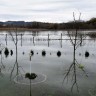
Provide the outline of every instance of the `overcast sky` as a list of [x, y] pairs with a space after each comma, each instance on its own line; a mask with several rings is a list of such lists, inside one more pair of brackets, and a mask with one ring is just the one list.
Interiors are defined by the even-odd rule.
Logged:
[[72, 21], [73, 19], [73, 13], [74, 11], [76, 15], [76, 19], [78, 19], [79, 13], [80, 12], [82, 13], [81, 18], [83, 20], [87, 20], [93, 17], [96, 17], [96, 0], [0, 0], [0, 21], [7, 21], [12, 20], [10, 21], [14, 20], [16, 21], [18, 20], [23, 21], [21, 20], [28, 21], [34, 21], [51, 22], [65, 22]]

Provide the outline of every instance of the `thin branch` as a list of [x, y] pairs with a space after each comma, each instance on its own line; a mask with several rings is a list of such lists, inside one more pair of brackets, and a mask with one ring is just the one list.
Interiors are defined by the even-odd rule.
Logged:
[[72, 44], [73, 45], [74, 45], [73, 41], [69, 32], [70, 31], [67, 31], [70, 38], [70, 40]]
[[15, 63], [10, 74], [10, 80], [11, 80], [13, 73], [13, 72], [15, 68], [16, 62]]
[[68, 69], [68, 71], [64, 77], [62, 84], [64, 83], [64, 81], [68, 76], [73, 66], [73, 62]]
[[16, 45], [15, 39], [14, 38], [12, 34], [11, 35], [11, 31], [10, 34], [15, 45]]

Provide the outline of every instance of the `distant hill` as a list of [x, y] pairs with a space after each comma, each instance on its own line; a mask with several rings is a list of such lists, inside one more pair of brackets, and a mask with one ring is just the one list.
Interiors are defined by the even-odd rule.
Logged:
[[38, 22], [32, 22], [18, 21], [12, 21], [0, 22], [0, 28], [11, 28], [15, 27], [20, 28], [27, 28], [31, 29], [32, 28], [33, 29], [34, 28], [49, 29], [56, 29], [54, 30], [61, 29], [76, 29], [74, 28], [83, 29], [96, 29], [96, 18], [91, 18], [91, 19], [85, 22], [86, 21], [76, 21], [76, 23], [73, 22], [75, 21], [71, 21], [66, 23], [52, 23]]

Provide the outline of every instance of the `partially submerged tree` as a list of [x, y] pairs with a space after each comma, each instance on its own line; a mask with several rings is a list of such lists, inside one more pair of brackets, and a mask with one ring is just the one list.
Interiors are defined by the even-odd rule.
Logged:
[[[14, 70], [16, 69], [16, 75], [13, 77], [19, 76], [17, 75], [21, 74], [21, 70], [20, 70], [21, 68], [23, 72], [25, 72], [22, 67], [22, 65], [21, 67], [18, 63], [18, 38], [17, 29], [13, 29], [15, 30], [15, 36], [13, 36], [13, 35], [10, 31], [9, 33], [12, 38], [13, 43], [14, 41], [16, 52], [16, 58], [14, 66], [12, 68], [10, 76], [10, 80], [12, 78]], [[17, 77], [17, 79], [18, 79], [18, 78]]]
[[[73, 89], [75, 85], [77, 87], [77, 91], [79, 91], [78, 87], [77, 78], [77, 68], [78, 68], [84, 72], [86, 76], [87, 76], [87, 75], [84, 69], [84, 66], [78, 63], [76, 59], [76, 50], [81, 44], [82, 46], [82, 39], [83, 37], [80, 39], [77, 38], [78, 34], [79, 27], [77, 22], [76, 21], [74, 12], [73, 11], [74, 25], [75, 25], [74, 38], [71, 38], [71, 36], [69, 32], [69, 31], [68, 29], [68, 34], [70, 38], [71, 44], [72, 42], [73, 50], [73, 61], [71, 65], [69, 67], [67, 71], [67, 74], [66, 72], [63, 80], [63, 82], [64, 84], [64, 80], [67, 78], [68, 81], [68, 77], [71, 72], [72, 74], [72, 78], [73, 84], [72, 82], [71, 92]], [[80, 12], [79, 19], [80, 21], [81, 14]]]

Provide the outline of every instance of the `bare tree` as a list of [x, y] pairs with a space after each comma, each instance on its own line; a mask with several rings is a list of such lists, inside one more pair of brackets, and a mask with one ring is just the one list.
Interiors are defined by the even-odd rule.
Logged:
[[81, 39], [77, 39], [79, 27], [78, 22], [80, 22], [81, 14], [82, 13], [80, 13], [78, 21], [76, 21], [74, 11], [73, 13], [74, 25], [75, 29], [74, 34], [74, 38], [72, 38], [69, 32], [69, 30], [67, 31], [70, 39], [70, 41], [73, 47], [73, 61], [71, 65], [69, 67], [67, 71], [67, 74], [66, 72], [63, 80], [63, 84], [65, 79], [66, 79], [66, 77], [68, 82], [68, 77], [71, 72], [72, 74], [72, 78], [73, 84], [72, 82], [71, 92], [73, 89], [75, 85], [76, 87], [78, 92], [79, 92], [77, 80], [77, 68], [78, 68], [84, 72], [87, 77], [88, 77], [88, 76], [85, 71], [83, 66], [82, 66], [77, 62], [76, 57], [76, 50], [81, 44], [82, 46], [82, 41], [83, 35]]
[[12, 68], [10, 76], [10, 80], [12, 78], [14, 70], [15, 70], [15, 66], [16, 68], [16, 76], [15, 77], [19, 75], [20, 73], [21, 75], [20, 67], [23, 71], [24, 72], [25, 72], [22, 67], [23, 66], [19, 66], [18, 61], [18, 39], [17, 28], [15, 32], [15, 37], [13, 36], [11, 32], [10, 31], [10, 35], [12, 38], [13, 43], [14, 41], [16, 52], [16, 58], [14, 66]]

